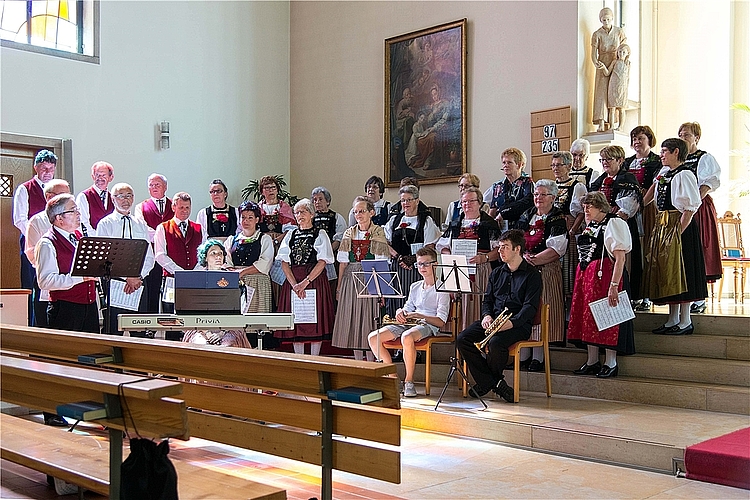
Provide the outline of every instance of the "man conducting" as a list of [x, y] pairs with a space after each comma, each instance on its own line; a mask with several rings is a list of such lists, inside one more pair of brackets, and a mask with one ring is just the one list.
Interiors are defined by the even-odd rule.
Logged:
[[[539, 306], [542, 283], [540, 273], [523, 259], [525, 247], [524, 233], [519, 230], [509, 230], [500, 236], [499, 255], [504, 264], [491, 272], [482, 305], [482, 320], [475, 322], [459, 334], [457, 341], [458, 348], [476, 383], [468, 393], [473, 397], [479, 397], [493, 391], [508, 402], [514, 402], [513, 389], [505, 382], [503, 372], [509, 357], [509, 347], [519, 341], [527, 340], [531, 334], [533, 320]], [[485, 353], [480, 352], [474, 344], [487, 338], [486, 330], [506, 307], [511, 314], [510, 318], [488, 342]]]

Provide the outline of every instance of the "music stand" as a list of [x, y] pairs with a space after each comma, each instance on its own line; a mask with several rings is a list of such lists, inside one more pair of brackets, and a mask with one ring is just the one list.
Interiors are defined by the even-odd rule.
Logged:
[[[388, 267], [388, 261], [384, 260], [361, 260], [363, 271], [356, 271], [352, 272], [352, 277], [357, 293], [357, 298], [362, 299], [368, 299], [377, 298], [379, 303], [386, 298], [404, 298], [399, 277], [396, 271], [390, 271]], [[380, 343], [380, 334], [381, 322], [380, 313], [374, 318], [376, 326], [378, 347], [378, 354], [382, 346]], [[377, 362], [383, 362], [379, 358]]]
[[106, 308], [104, 315], [104, 334], [109, 333], [109, 320], [111, 312], [110, 301], [110, 282], [113, 275], [117, 277], [139, 277], [149, 243], [145, 240], [101, 237], [85, 237], [78, 241], [70, 274], [73, 276], [100, 277], [105, 296]]
[[[456, 371], [457, 371], [468, 386], [468, 377], [461, 367], [456, 355], [457, 351], [457, 340], [459, 320], [462, 312], [462, 295], [483, 295], [484, 291], [475, 291], [473, 283], [469, 278], [469, 271], [476, 266], [470, 265], [458, 265], [465, 262], [465, 256], [441, 255], [442, 262], [452, 262], [452, 264], [441, 264], [433, 266], [437, 277], [440, 270], [443, 279], [436, 280], [435, 292], [450, 293], [455, 293], [456, 311], [454, 318], [454, 326], [456, 333], [453, 344], [453, 354], [449, 360], [451, 365], [445, 383], [434, 409], [436, 412]], [[477, 393], [478, 398], [486, 410], [488, 407], [483, 398]], [[462, 260], [456, 257], [463, 257]]]

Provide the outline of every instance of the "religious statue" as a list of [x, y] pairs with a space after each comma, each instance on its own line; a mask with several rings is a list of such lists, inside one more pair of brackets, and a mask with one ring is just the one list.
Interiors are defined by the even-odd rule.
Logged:
[[624, 109], [627, 104], [628, 96], [629, 75], [630, 63], [630, 47], [626, 44], [621, 44], [617, 49], [617, 57], [605, 71], [605, 75], [609, 75], [609, 80], [607, 96], [608, 118], [610, 127], [619, 130], [624, 121]]
[[604, 7], [598, 15], [603, 26], [593, 33], [591, 42], [592, 48], [591, 57], [596, 69], [594, 92], [594, 102], [592, 118], [592, 123], [597, 126], [597, 131], [601, 132], [611, 128], [612, 124], [610, 120], [608, 98], [611, 68], [616, 59], [618, 47], [626, 42], [626, 35], [622, 29], [613, 25], [614, 14], [610, 8]]

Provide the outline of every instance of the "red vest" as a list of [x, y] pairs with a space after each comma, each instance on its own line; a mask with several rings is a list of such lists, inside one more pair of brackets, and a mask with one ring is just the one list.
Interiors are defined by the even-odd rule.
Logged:
[[90, 225], [96, 230], [99, 221], [114, 211], [114, 205], [111, 196], [108, 191], [106, 194], [107, 200], [107, 208], [105, 209], [100, 196], [93, 186], [83, 192], [88, 201], [89, 207], [89, 213]]
[[34, 215], [46, 209], [46, 199], [43, 190], [35, 178], [33, 178], [23, 183], [28, 193], [28, 213], [27, 215], [29, 219]]
[[[193, 270], [197, 263], [197, 250], [202, 241], [201, 225], [188, 220], [188, 227], [184, 239], [181, 230], [173, 218], [172, 220], [162, 223], [165, 233], [167, 254], [177, 265], [186, 270]], [[172, 276], [164, 269], [163, 276]]]
[[168, 221], [174, 217], [171, 200], [168, 198], [165, 199], [165, 204], [164, 213], [160, 215], [158, 208], [153, 200], [150, 198], [142, 203], [142, 211], [144, 220], [150, 228], [154, 229], [161, 223]]
[[[96, 301], [96, 288], [95, 281], [85, 281], [65, 290], [54, 290], [50, 291], [50, 299], [52, 302], [60, 300], [81, 304], [90, 304]], [[66, 239], [58, 232], [53, 227], [43, 236], [51, 241], [56, 251], [56, 256], [58, 268], [60, 274], [69, 274], [72, 265], [75, 249], [71, 242]]]

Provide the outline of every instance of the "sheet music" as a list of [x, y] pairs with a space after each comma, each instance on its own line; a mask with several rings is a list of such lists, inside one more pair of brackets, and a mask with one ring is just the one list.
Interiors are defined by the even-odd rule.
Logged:
[[294, 291], [291, 292], [291, 300], [292, 312], [294, 315], [294, 324], [303, 324], [310, 323], [314, 324], [318, 322], [317, 315], [316, 299], [317, 293], [316, 289], [306, 290], [306, 295], [305, 299], [300, 299]]
[[166, 277], [164, 284], [163, 301], [169, 303], [174, 303], [174, 277]]
[[142, 286], [130, 294], [125, 294], [125, 282], [117, 279], [112, 279], [110, 282], [110, 302], [111, 306], [133, 311], [138, 311], [140, 300], [144, 287]]
[[618, 293], [618, 305], [614, 307], [610, 306], [606, 297], [590, 303], [589, 306], [598, 328], [601, 331], [635, 318], [634, 312], [631, 306], [627, 292], [623, 290]]
[[[466, 257], [463, 255], [454, 255], [438, 254], [439, 263], [443, 266], [451, 266], [454, 264], [458, 265], [457, 276], [453, 269], [442, 268], [443, 277], [439, 279], [444, 283], [442, 289], [448, 291], [459, 292], [459, 291], [468, 293], [471, 292], [471, 284], [468, 275], [466, 274], [467, 268]], [[456, 275], [458, 278], [458, 288], [456, 285]]]
[[[451, 251], [452, 255], [458, 255], [465, 256], [467, 262], [471, 258], [477, 255], [477, 250], [478, 240], [470, 239], [453, 239], [451, 243]], [[476, 266], [472, 264], [468, 264], [464, 263], [464, 265], [470, 265], [469, 274], [476, 274]]]

